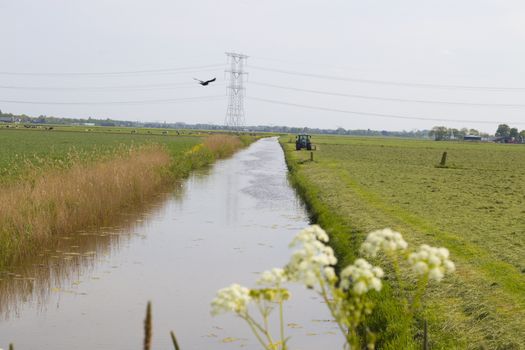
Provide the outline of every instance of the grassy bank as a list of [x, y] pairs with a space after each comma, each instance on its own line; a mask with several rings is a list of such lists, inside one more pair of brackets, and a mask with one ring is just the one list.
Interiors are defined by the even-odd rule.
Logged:
[[[65, 140], [63, 134], [55, 133], [19, 132], [15, 139], [23, 141], [16, 143], [11, 130], [0, 135], [3, 150], [11, 146], [11, 152], [3, 152], [0, 161], [11, 176], [6, 176], [0, 196], [0, 266], [6, 266], [31, 254], [34, 248], [56, 236], [93, 226], [113, 224], [119, 213], [143, 203], [178, 180], [188, 175], [191, 170], [211, 163], [216, 159], [228, 156], [252, 140], [228, 135], [214, 135], [204, 138], [190, 138], [184, 137], [145, 139], [138, 146], [136, 136], [125, 135], [128, 139], [120, 143], [100, 133], [93, 137], [81, 133], [66, 135], [67, 147], [60, 144]], [[36, 149], [40, 153], [30, 153]]]
[[84, 164], [111, 158], [132, 147], [155, 144], [163, 145], [173, 158], [195, 145], [201, 142], [202, 138], [191, 136], [178, 136], [115, 134], [101, 131], [96, 133], [84, 132], [61, 132], [57, 131], [0, 129], [0, 184], [29, 179], [39, 173], [43, 173], [51, 169], [67, 169], [73, 165]]
[[[466, 348], [517, 349], [525, 347], [525, 239], [522, 234], [525, 230], [523, 217], [525, 176], [519, 165], [525, 162], [525, 148], [520, 146], [487, 144], [443, 143], [426, 141], [315, 136], [313, 142], [318, 145], [314, 162], [309, 162], [309, 152], [296, 152], [288, 137], [281, 138], [293, 182], [309, 206], [312, 218], [330, 232], [334, 248], [343, 265], [354, 260], [357, 248], [368, 231], [384, 227], [391, 227], [401, 232], [413, 244], [427, 243], [449, 248], [458, 268], [457, 274], [443, 285], [429, 290], [427, 294], [427, 311], [419, 317], [429, 320], [431, 345], [435, 349]], [[387, 289], [379, 306], [379, 318], [371, 321], [379, 328], [388, 321], [392, 328], [381, 330], [388, 342], [379, 343], [384, 348], [419, 348], [417, 336], [419, 326], [406, 321]], [[449, 152], [448, 168], [437, 168], [443, 151]]]

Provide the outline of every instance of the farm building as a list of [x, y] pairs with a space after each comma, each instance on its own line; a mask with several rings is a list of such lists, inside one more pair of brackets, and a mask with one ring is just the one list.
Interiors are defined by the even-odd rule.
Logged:
[[464, 137], [463, 135], [463, 140], [466, 141], [480, 141], [482, 140], [481, 136], [475, 135], [465, 135]]
[[9, 123], [10, 123], [14, 122], [14, 118], [12, 117], [0, 117], [0, 122]]

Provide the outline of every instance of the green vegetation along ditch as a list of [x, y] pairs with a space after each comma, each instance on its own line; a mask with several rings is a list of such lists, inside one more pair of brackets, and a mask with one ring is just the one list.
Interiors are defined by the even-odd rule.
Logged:
[[0, 194], [0, 267], [10, 266], [19, 260], [31, 255], [34, 249], [55, 236], [94, 226], [114, 224], [121, 212], [139, 207], [160, 192], [165, 190], [176, 181], [188, 175], [191, 170], [210, 164], [216, 159], [226, 157], [253, 141], [255, 137], [218, 134], [202, 137], [124, 134], [118, 135], [108, 133], [62, 132], [54, 130], [6, 130], [0, 130], [0, 171], [2, 187]]
[[[287, 136], [281, 138], [293, 183], [307, 203], [313, 220], [330, 232], [333, 246], [343, 266], [351, 262], [366, 233], [378, 228], [391, 227], [401, 232], [413, 244], [428, 243], [449, 248], [458, 269], [456, 276], [445, 283], [428, 291], [426, 310], [419, 318], [429, 320], [430, 341], [433, 349], [467, 348], [518, 349], [525, 347], [525, 238], [525, 173], [522, 166], [525, 162], [525, 147], [518, 145], [504, 145], [484, 143], [449, 143], [395, 139], [313, 136], [312, 142], [317, 145], [314, 161], [310, 161], [310, 152], [297, 152]], [[408, 324], [387, 289], [379, 306], [381, 315], [379, 319], [371, 320], [371, 326], [382, 329], [383, 338], [378, 345], [382, 348], [419, 348], [420, 323]], [[447, 168], [437, 167], [445, 150], [448, 154]]]

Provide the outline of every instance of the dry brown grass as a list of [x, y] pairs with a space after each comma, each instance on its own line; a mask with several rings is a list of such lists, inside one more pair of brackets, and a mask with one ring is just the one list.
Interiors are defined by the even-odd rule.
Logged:
[[239, 137], [228, 135], [220, 134], [212, 135], [206, 138], [203, 143], [203, 146], [209, 150], [214, 154], [216, 158], [224, 158], [229, 156], [233, 154], [236, 150], [240, 149], [243, 145]]
[[110, 158], [86, 163], [81, 160], [66, 169], [60, 167], [48, 168], [43, 172], [38, 168], [16, 184], [6, 184], [0, 192], [0, 268], [31, 255], [36, 248], [56, 237], [90, 227], [105, 226], [116, 222], [122, 212], [139, 206], [153, 197], [176, 179], [186, 176], [192, 170], [210, 164], [216, 159], [228, 157], [248, 143], [233, 135], [212, 135], [204, 139], [203, 143], [195, 146], [181, 156], [171, 158], [166, 149], [158, 145], [145, 146], [121, 150]]
[[95, 225], [103, 225], [111, 223], [113, 219], [127, 207], [135, 206], [157, 193], [170, 182], [173, 181], [173, 176], [166, 170], [170, 163], [170, 157], [163, 147], [153, 146], [147, 148], [133, 149], [119, 155], [112, 159], [92, 164], [78, 164], [67, 170], [51, 170], [28, 181], [4, 188], [0, 193], [0, 266], [30, 253], [32, 246], [37, 246], [56, 235], [64, 234]]

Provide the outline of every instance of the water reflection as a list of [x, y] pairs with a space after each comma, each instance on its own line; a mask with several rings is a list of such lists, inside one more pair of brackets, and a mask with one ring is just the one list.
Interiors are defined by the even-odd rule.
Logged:
[[82, 290], [80, 281], [81, 277], [94, 271], [97, 265], [106, 261], [109, 256], [118, 252], [122, 247], [130, 244], [130, 240], [144, 238], [143, 234], [134, 229], [145, 225], [162, 211], [164, 202], [170, 198], [181, 200], [184, 194], [184, 186], [179, 182], [171, 192], [159, 194], [148, 202], [131, 212], [124, 213], [114, 221], [117, 226], [105, 227], [89, 230], [81, 230], [71, 234], [58, 237], [50, 241], [33, 255], [29, 256], [0, 272], [0, 316], [4, 321], [21, 316], [19, 310], [22, 305], [30, 305], [40, 312], [44, 312], [48, 304], [50, 294], [58, 292], [82, 296], [87, 294]]

